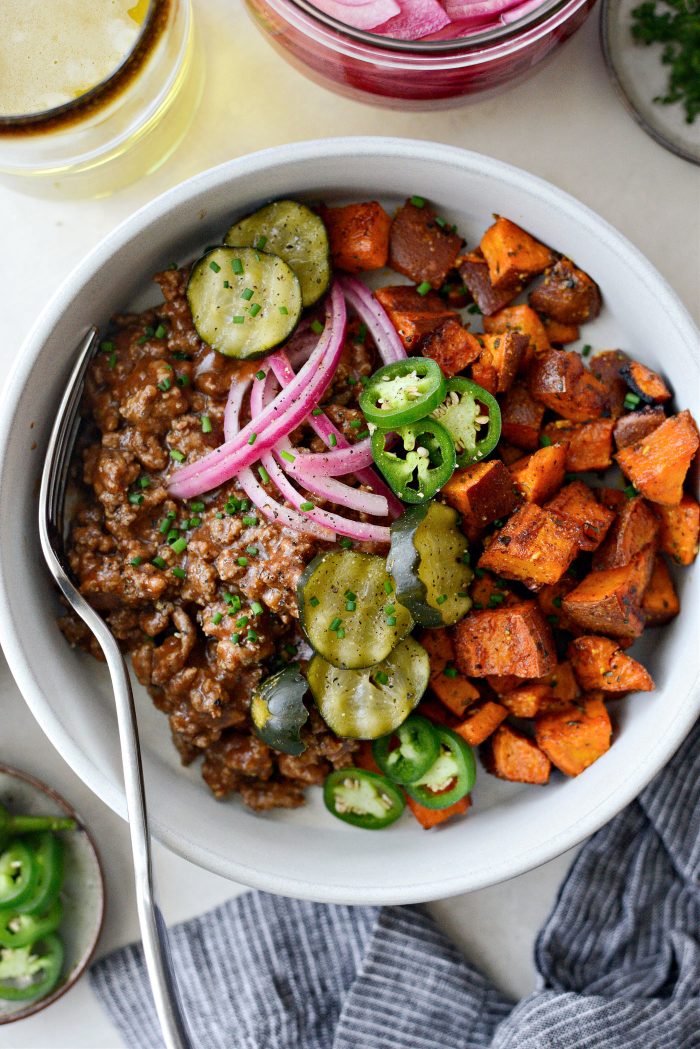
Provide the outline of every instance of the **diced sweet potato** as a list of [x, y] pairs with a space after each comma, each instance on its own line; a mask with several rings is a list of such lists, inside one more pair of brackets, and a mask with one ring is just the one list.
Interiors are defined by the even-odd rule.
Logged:
[[407, 276], [417, 284], [428, 281], [435, 290], [444, 283], [448, 274], [454, 267], [463, 242], [461, 238], [449, 225], [436, 223], [436, 215], [427, 203], [419, 207], [411, 199], [397, 211], [391, 224], [389, 266], [398, 272]]
[[647, 404], [664, 404], [673, 395], [660, 375], [639, 362], [632, 360], [621, 368], [621, 374], [634, 394]]
[[479, 678], [490, 674], [501, 675], [514, 673], [527, 677], [539, 677], [551, 670], [557, 661], [551, 630], [535, 602], [523, 602], [516, 605], [481, 611], [472, 611], [455, 626], [454, 635], [457, 666], [465, 675]]
[[472, 379], [493, 394], [502, 393], [508, 390], [514, 381], [529, 344], [527, 336], [517, 332], [494, 333], [477, 336], [481, 349], [479, 357], [472, 365], [471, 371]]
[[440, 628], [423, 630], [418, 640], [428, 653], [430, 662], [430, 677], [440, 675], [449, 664], [453, 664], [455, 656], [453, 641], [447, 629]]
[[421, 341], [421, 352], [424, 357], [429, 357], [437, 362], [444, 374], [449, 378], [462, 371], [482, 353], [482, 348], [476, 337], [472, 334], [457, 320], [451, 318], [441, 323], [439, 327], [426, 335]]
[[625, 492], [621, 489], [604, 486], [596, 489], [596, 494], [600, 503], [604, 506], [618, 513], [627, 505], [628, 497]]
[[628, 565], [592, 572], [573, 590], [563, 598], [562, 607], [575, 623], [585, 630], [618, 638], [634, 638], [642, 633], [644, 621], [641, 611], [643, 595], [650, 580], [654, 562], [654, 547], [647, 547], [632, 558]]
[[[468, 288], [460, 277], [456, 269], [449, 273], [446, 281], [439, 290], [441, 295], [449, 307], [458, 310], [462, 309], [473, 302], [473, 298]], [[456, 262], [459, 263], [459, 256]]]
[[614, 419], [623, 414], [625, 397], [628, 392], [628, 387], [622, 375], [622, 370], [629, 362], [629, 358], [621, 350], [607, 350], [596, 354], [591, 358], [590, 369], [594, 376], [602, 381], [608, 392], [608, 403], [609, 411], [605, 413]]
[[502, 436], [505, 440], [525, 450], [534, 450], [538, 447], [540, 430], [545, 410], [544, 406], [532, 398], [526, 386], [521, 383], [514, 383], [507, 392], [501, 404]]
[[597, 501], [594, 491], [580, 481], [575, 481], [561, 489], [553, 499], [546, 503], [544, 509], [565, 521], [573, 531], [580, 551], [593, 551], [600, 545], [615, 517], [615, 513]]
[[441, 629], [425, 630], [419, 640], [430, 656], [430, 687], [434, 695], [456, 716], [462, 717], [466, 709], [480, 698], [479, 690], [463, 675], [458, 671], [454, 664], [454, 649], [452, 640], [447, 630]]
[[522, 285], [518, 282], [497, 288], [491, 283], [487, 263], [479, 249], [459, 257], [457, 261], [458, 271], [460, 276], [480, 310], [485, 316], [489, 316], [497, 312], [510, 303], [522, 289]]
[[613, 433], [617, 450], [636, 443], [645, 437], [663, 423], [666, 417], [662, 406], [648, 406], [640, 411], [635, 411], [622, 415], [616, 420]]
[[650, 691], [654, 689], [654, 682], [644, 667], [631, 657], [625, 654], [616, 642], [606, 637], [592, 636], [582, 636], [571, 642], [568, 652], [577, 680], [585, 691], [599, 690], [605, 692], [640, 691]]
[[642, 497], [636, 497], [628, 500], [618, 515], [609, 531], [604, 543], [596, 552], [593, 558], [593, 567], [597, 570], [628, 564], [634, 555], [650, 544], [656, 546], [658, 542], [659, 523], [651, 507]]
[[541, 273], [556, 260], [551, 250], [508, 219], [498, 216], [494, 224], [484, 233], [480, 243], [480, 248], [488, 264], [491, 282], [496, 287], [526, 281]]
[[602, 303], [600, 292], [596, 283], [583, 271], [575, 266], [569, 259], [563, 258], [546, 274], [543, 283], [532, 290], [529, 296], [529, 302], [536, 310], [563, 324], [581, 324], [593, 319], [599, 315]]
[[498, 579], [490, 573], [478, 568], [468, 590], [472, 600], [472, 607], [477, 610], [498, 607], [502, 605], [518, 603], [520, 599], [509, 590], [507, 584], [502, 580]]
[[[497, 447], [496, 453], [508, 467], [522, 457], [522, 449], [510, 444], [504, 440], [500, 440]], [[520, 500], [520, 495], [518, 492], [518, 497]]]
[[335, 207], [321, 206], [320, 214], [328, 232], [332, 263], [335, 268], [352, 273], [384, 267], [388, 259], [391, 218], [377, 201]]
[[535, 683], [527, 683], [501, 696], [500, 701], [512, 715], [518, 718], [533, 718], [551, 705], [551, 695], [546, 685]]
[[542, 785], [548, 782], [551, 769], [550, 759], [531, 739], [507, 725], [501, 725], [493, 735], [483, 755], [484, 765], [490, 773], [502, 779], [517, 782]]
[[500, 460], [492, 460], [488, 462], [473, 464], [463, 469], [456, 470], [452, 477], [442, 489], [442, 494], [446, 501], [462, 515], [462, 527], [468, 538], [473, 540], [479, 537], [487, 526], [495, 520], [508, 516], [521, 500], [509, 471]]
[[609, 715], [601, 699], [590, 698], [579, 703], [573, 704], [560, 710], [542, 714], [535, 720], [535, 736], [538, 746], [557, 768], [568, 776], [577, 776], [592, 764], [610, 748], [612, 729]]
[[566, 467], [566, 446], [559, 444], [554, 444], [542, 448], [515, 462], [508, 468], [517, 487], [526, 501], [541, 504], [552, 496], [563, 484]]
[[565, 660], [558, 663], [550, 673], [540, 678], [536, 683], [547, 687], [550, 699], [559, 702], [570, 702], [578, 697], [580, 690], [570, 660]]
[[464, 719], [452, 729], [458, 734], [471, 746], [476, 746], [482, 743], [495, 732], [498, 727], [508, 716], [508, 710], [500, 704], [493, 701], [488, 700], [472, 706]]
[[433, 809], [423, 805], [406, 795], [406, 802], [409, 809], [424, 829], [430, 829], [443, 823], [456, 816], [466, 814], [471, 806], [471, 799], [468, 795], [447, 808], [441, 809]]
[[671, 557], [677, 564], [689, 565], [697, 558], [700, 535], [700, 504], [691, 496], [684, 493], [678, 505], [669, 507], [656, 505], [655, 510], [660, 523], [660, 549]]
[[436, 723], [452, 729], [458, 720], [452, 712], [443, 704], [430, 696], [429, 698], [423, 698], [416, 712]]
[[669, 418], [660, 426], [641, 440], [620, 450], [615, 457], [623, 472], [639, 492], [653, 502], [668, 506], [677, 506], [681, 501], [683, 484], [691, 462], [700, 443], [697, 426], [689, 411], [686, 410]]
[[563, 598], [578, 586], [578, 580], [572, 574], [567, 572], [554, 584], [546, 585], [536, 593], [536, 597], [539, 607], [549, 623], [558, 628], [574, 634], [580, 633], [581, 629], [566, 613], [563, 607]]
[[584, 422], [604, 416], [608, 405], [608, 391], [604, 383], [585, 368], [579, 354], [573, 351], [557, 351], [549, 349], [537, 353], [530, 362], [526, 380], [530, 393], [534, 398], [566, 419], [576, 422]]
[[526, 504], [513, 514], [486, 549], [479, 560], [479, 567], [490, 570], [505, 578], [519, 580], [532, 589], [538, 589], [544, 584], [552, 584], [561, 578], [578, 553], [578, 545], [575, 532], [559, 518], [534, 504]]
[[514, 674], [506, 675], [487, 675], [486, 680], [487, 684], [496, 695], [501, 696], [513, 690], [523, 683], [523, 678]]
[[580, 330], [577, 324], [566, 324], [545, 316], [543, 322], [550, 344], [554, 346], [563, 346], [577, 341], [580, 337]]
[[647, 626], [663, 625], [675, 617], [680, 612], [680, 602], [670, 573], [665, 561], [659, 554], [656, 558], [650, 582], [645, 592], [642, 604], [642, 610]]
[[597, 472], [609, 468], [612, 463], [612, 433], [614, 426], [614, 420], [601, 418], [585, 423], [577, 423], [562, 419], [550, 422], [542, 430], [541, 440], [564, 444], [567, 450], [566, 466], [567, 472]]
[[536, 353], [551, 349], [545, 329], [540, 318], [531, 307], [525, 304], [521, 304], [504, 308], [490, 316], [485, 316], [483, 322], [484, 332], [489, 333], [496, 333], [510, 331], [515, 331], [527, 335], [529, 339], [529, 347], [523, 364], [528, 364]]
[[459, 322], [459, 314], [448, 308], [437, 293], [431, 292], [424, 296], [419, 295], [414, 287], [407, 285], [398, 285], [377, 289], [374, 293], [375, 297], [384, 308], [407, 350], [414, 352], [419, 350], [422, 338], [450, 319]]

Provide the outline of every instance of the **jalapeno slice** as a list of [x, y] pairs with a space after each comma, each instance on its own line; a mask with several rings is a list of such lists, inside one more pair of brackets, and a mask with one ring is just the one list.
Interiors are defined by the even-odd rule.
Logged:
[[30, 946], [0, 949], [0, 998], [13, 1001], [24, 1001], [46, 996], [55, 986], [60, 978], [64, 956], [64, 949], [60, 938], [54, 933], [50, 933], [37, 942]]
[[405, 786], [406, 794], [427, 808], [438, 809], [447, 808], [463, 798], [472, 790], [476, 777], [476, 765], [473, 752], [459, 735], [444, 727], [435, 726], [439, 741], [439, 753], [431, 767], [418, 779]]
[[15, 904], [14, 908], [17, 912], [31, 914], [46, 911], [59, 894], [63, 882], [64, 866], [64, 853], [62, 841], [48, 830], [30, 839], [38, 872], [38, 878], [33, 892], [19, 904]]
[[0, 910], [0, 946], [15, 948], [30, 945], [58, 928], [62, 919], [63, 908], [60, 899], [55, 899], [43, 914], [25, 914], [10, 910]]
[[430, 358], [415, 357], [396, 361], [381, 368], [371, 376], [359, 399], [359, 405], [367, 420], [374, 425], [385, 429], [412, 423], [430, 414], [446, 397], [447, 384], [439, 365]]
[[489, 392], [473, 381], [463, 377], [456, 377], [448, 380], [446, 394], [441, 404], [432, 411], [431, 417], [437, 420], [450, 434], [456, 447], [457, 465], [461, 467], [482, 460], [495, 448], [501, 433], [501, 412], [497, 401]]
[[324, 801], [327, 808], [335, 817], [354, 826], [370, 830], [382, 829], [394, 823], [402, 814], [405, 804], [404, 796], [391, 781], [385, 777], [367, 770], [352, 767], [333, 771], [325, 780], [324, 789]]
[[0, 848], [6, 844], [13, 836], [46, 830], [71, 830], [76, 828], [75, 820], [63, 817], [51, 816], [13, 815], [5, 806], [0, 805]]
[[405, 502], [416, 504], [427, 502], [451, 477], [456, 465], [456, 454], [454, 441], [446, 429], [432, 418], [425, 418], [394, 430], [401, 440], [389, 451], [386, 446], [387, 432], [378, 429], [372, 434], [371, 444], [374, 460], [396, 495]]
[[7, 845], [0, 856], [0, 908], [6, 908], [15, 907], [27, 901], [35, 892], [39, 877], [39, 872], [34, 853], [29, 847], [19, 840], [15, 840]]
[[413, 714], [393, 732], [374, 741], [372, 745], [373, 757], [380, 770], [394, 782], [401, 784], [409, 784], [421, 778], [436, 761], [440, 748], [439, 738], [434, 726], [427, 718]]
[[331, 730], [339, 737], [361, 739], [374, 739], [394, 731], [408, 716], [419, 702], [428, 684], [430, 669], [429, 656], [420, 644], [411, 638], [407, 638], [395, 647], [387, 659], [373, 667], [354, 670], [339, 669], [317, 655], [311, 660], [307, 673], [308, 682], [320, 714]]
[[302, 700], [308, 691], [308, 684], [296, 666], [288, 666], [276, 674], [268, 678], [254, 691], [251, 702], [251, 719], [258, 737], [275, 750], [296, 756], [302, 754], [306, 749], [306, 744], [300, 739], [300, 730], [310, 716]]

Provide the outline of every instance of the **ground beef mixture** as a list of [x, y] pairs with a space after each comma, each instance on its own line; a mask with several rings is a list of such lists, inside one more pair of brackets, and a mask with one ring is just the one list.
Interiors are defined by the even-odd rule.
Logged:
[[[85, 424], [75, 453], [75, 480], [82, 494], [69, 539], [69, 564], [84, 596], [100, 611], [132, 661], [136, 675], [169, 720], [173, 740], [185, 765], [202, 756], [202, 776], [217, 798], [236, 791], [248, 805], [257, 810], [303, 805], [305, 786], [321, 783], [331, 768], [345, 765], [357, 744], [334, 737], [314, 710], [302, 734], [308, 749], [298, 758], [272, 751], [252, 734], [248, 713], [252, 691], [261, 679], [303, 654], [297, 616], [296, 583], [307, 562], [325, 548], [322, 542], [264, 521], [233, 482], [188, 503], [171, 499], [166, 488], [169, 474], [181, 461], [192, 462], [223, 442], [223, 413], [232, 377], [256, 371], [254, 365], [228, 360], [201, 342], [194, 328], [185, 294], [187, 271], [172, 269], [156, 275], [165, 302], [141, 314], [118, 315], [90, 369], [83, 409]], [[356, 436], [358, 378], [375, 370], [374, 353], [364, 332], [351, 324], [340, 365], [325, 398], [327, 413], [351, 440]], [[101, 659], [100, 649], [81, 621], [69, 612], [60, 622], [67, 639]], [[300, 429], [291, 438], [319, 451], [314, 435]]]

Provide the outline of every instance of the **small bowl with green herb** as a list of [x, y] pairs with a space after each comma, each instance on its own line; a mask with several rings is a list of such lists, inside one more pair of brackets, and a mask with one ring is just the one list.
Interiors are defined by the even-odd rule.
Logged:
[[81, 976], [92, 958], [101, 930], [104, 908], [104, 880], [95, 846], [74, 809], [53, 790], [31, 776], [0, 764], [0, 1025], [28, 1017], [62, 996]]

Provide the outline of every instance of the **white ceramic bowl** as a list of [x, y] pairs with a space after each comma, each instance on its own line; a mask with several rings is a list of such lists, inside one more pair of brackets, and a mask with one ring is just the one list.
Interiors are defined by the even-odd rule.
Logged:
[[[105, 668], [67, 646], [54, 621], [56, 602], [41, 561], [36, 524], [37, 481], [48, 430], [77, 340], [90, 323], [104, 324], [114, 310], [158, 300], [155, 286], [144, 296], [144, 284], [154, 272], [216, 240], [234, 216], [280, 195], [331, 200], [379, 198], [391, 204], [417, 192], [432, 198], [473, 244], [496, 211], [506, 215], [576, 259], [601, 284], [606, 305], [600, 317], [585, 329], [585, 340], [598, 349], [617, 345], [664, 372], [678, 392], [679, 404], [700, 416], [699, 343], [697, 330], [670, 288], [633, 246], [594, 213], [556, 188], [520, 170], [482, 156], [433, 143], [367, 137], [295, 144], [241, 158], [195, 177], [146, 206], [105, 239], [68, 278], [36, 324], [9, 383], [1, 422], [0, 525], [0, 636], [20, 689], [49, 738], [84, 781], [117, 812], [124, 814], [116, 724]], [[505, 784], [481, 773], [469, 819], [428, 834], [408, 818], [384, 834], [353, 830], [324, 813], [318, 791], [309, 791], [310, 805], [300, 810], [257, 817], [235, 801], [220, 804], [207, 792], [196, 767], [183, 771], [169, 737], [167, 722], [141, 691], [139, 705], [150, 812], [155, 834], [172, 849], [200, 865], [248, 885], [293, 896], [348, 903], [401, 903], [438, 898], [486, 886], [533, 868], [567, 849], [604, 824], [648, 783], [676, 749], [699, 713], [698, 648], [700, 608], [697, 573], [690, 569], [679, 579], [684, 612], [667, 630], [650, 631], [639, 647], [658, 685], [655, 693], [633, 697], [616, 706], [617, 737], [611, 751], [577, 780], [555, 777], [547, 789]]]

